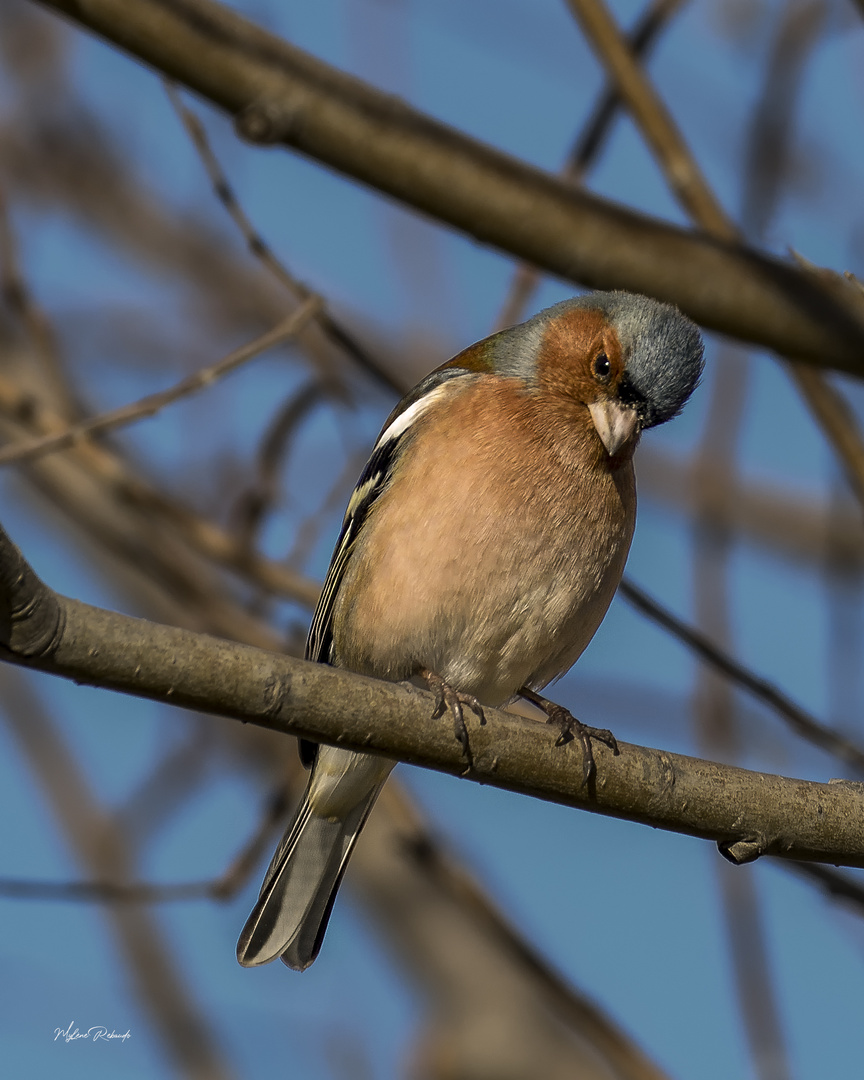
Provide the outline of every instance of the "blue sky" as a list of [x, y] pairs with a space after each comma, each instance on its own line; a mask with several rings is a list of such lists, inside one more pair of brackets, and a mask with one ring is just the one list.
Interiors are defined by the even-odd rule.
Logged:
[[[402, 767], [399, 773], [439, 831], [472, 866], [532, 943], [605, 1008], [671, 1076], [716, 1080], [753, 1075], [735, 999], [717, 883], [719, 857], [712, 845]], [[298, 45], [477, 137], [553, 171], [603, 81], [564, 4], [554, 0], [322, 0], [312, 5], [250, 0], [235, 6]], [[392, 343], [424, 338], [439, 361], [491, 331], [512, 273], [511, 261], [289, 153], [239, 145], [226, 119], [196, 104], [244, 206], [277, 254], [347, 317]], [[315, 1080], [346, 1075], [322, 1047], [328, 1039], [368, 1063], [368, 1076], [395, 1076], [411, 1046], [419, 1005], [346, 888], [318, 962], [301, 977], [278, 965], [246, 972], [234, 960], [235, 941], [257, 889], [257, 879], [232, 904], [172, 904], [156, 909], [156, 916], [238, 1076], [263, 1077], [278, 1063], [287, 1075]], [[170, 274], [138, 265], [73, 215], [35, 203], [7, 191], [27, 279], [60, 330], [69, 364], [93, 412], [153, 391], [237, 345], [200, 317]], [[0, 1028], [10, 1075], [135, 1079], [172, 1074], [133, 997], [99, 909], [84, 905], [4, 900], [0, 951], [6, 986]], [[755, 876], [793, 1077], [854, 1075], [864, 1049], [859, 1013], [864, 996], [863, 924], [768, 861], [736, 872]], [[807, 66], [795, 143], [802, 170], [771, 223], [765, 245], [781, 255], [790, 247], [833, 269], [864, 272], [861, 190], [862, 28], [836, 3], [828, 31]], [[728, 30], [733, 4], [690, 3], [656, 51], [651, 70], [722, 202], [734, 214], [740, 204], [740, 154], [779, 3], [758, 3], [745, 34]], [[554, 692], [573, 711], [629, 740], [693, 754], [693, 663], [683, 650], [617, 600], [587, 653]], [[832, 612], [821, 573], [738, 540], [734, 545], [729, 583], [735, 652], [818, 715], [828, 716]], [[70, 79], [90, 108], [111, 128], [144, 188], [209, 226], [245, 259], [154, 74], [77, 30], [69, 38]], [[220, 514], [220, 468], [248, 469], [260, 430], [283, 396], [303, 383], [309, 369], [282, 349], [125, 435], [156, 477], [178, 478]], [[186, 719], [162, 707], [37, 676], [31, 684], [53, 712], [74, 758], [104, 805], [117, 807], [186, 729]], [[770, 357], [753, 353], [738, 467], [742, 475], [807, 499], [825, 499], [843, 487], [825, 445], [782, 371]], [[245, 776], [217, 764], [211, 780], [146, 853], [145, 871], [166, 882], [218, 875], [255, 826], [263, 795]], [[345, 449], [369, 447], [393, 400], [368, 387], [354, 412], [318, 410], [302, 428], [284, 480], [289, 494], [266, 534], [267, 552], [278, 558], [295, 539], [305, 504], [343, 466]], [[64, 520], [25, 497], [19, 479], [2, 474], [3, 523], [48, 583], [90, 603], [129, 610], [129, 600]], [[6, 822], [2, 875], [61, 882], [81, 875], [11, 737], [0, 725], [0, 809]], [[646, 498], [628, 568], [633, 578], [681, 614], [691, 616], [692, 535], [683, 517]], [[674, 222], [684, 221], [635, 130], [621, 122], [589, 185], [605, 196]], [[741, 699], [747, 766], [825, 781], [843, 767], [787, 737], [779, 721]], [[98, 329], [111, 307], [187, 349], [121, 364]], [[707, 378], [683, 417], [644, 440], [662, 451], [688, 457], [696, 449], [710, 397], [718, 342], [709, 339]], [[54, 1043], [54, 1031], [72, 1022], [132, 1031], [124, 1044]], [[322, 575], [342, 510], [334, 506], [305, 570]], [[572, 285], [546, 281], [534, 309], [573, 294]], [[853, 684], [841, 724], [858, 732], [861, 700]], [[281, 626], [303, 621], [307, 614], [284, 606], [276, 612]], [[621, 1], [614, 10], [628, 24], [639, 7]], [[850, 670], [860, 666], [860, 635], [850, 643]], [[579, 932], [580, 920], [601, 920], [608, 931]], [[864, 397], [850, 381], [850, 398], [859, 409]]]

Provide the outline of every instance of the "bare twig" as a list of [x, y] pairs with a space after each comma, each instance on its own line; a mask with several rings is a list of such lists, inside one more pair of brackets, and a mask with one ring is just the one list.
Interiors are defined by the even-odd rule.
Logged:
[[706, 636], [664, 608], [630, 580], [625, 580], [619, 588], [621, 595], [646, 616], [659, 625], [711, 666], [761, 701], [786, 721], [798, 735], [853, 767], [858, 772], [864, 772], [864, 749], [823, 724], [768, 681], [757, 675], [716, 645]]
[[0, 896], [18, 899], [33, 899], [72, 902], [155, 904], [207, 899], [222, 902], [232, 899], [244, 886], [260, 862], [272, 840], [274, 829], [285, 816], [287, 809], [286, 791], [282, 788], [269, 801], [266, 812], [254, 834], [220, 877], [209, 881], [158, 884], [132, 881], [126, 882], [107, 881], [45, 882], [6, 878], [0, 878]]
[[819, 885], [830, 898], [839, 901], [844, 901], [856, 908], [859, 915], [864, 915], [864, 884], [848, 875], [830, 867], [813, 863], [788, 862], [784, 864], [791, 871]]
[[234, 351], [219, 361], [187, 377], [172, 387], [74, 425], [63, 432], [31, 441], [22, 446], [12, 445], [0, 451], [0, 466], [30, 461], [45, 454], [64, 449], [88, 437], [124, 426], [143, 418], [152, 416], [169, 405], [206, 387], [263, 352], [294, 337], [313, 316], [320, 304], [318, 297], [308, 300], [277, 327], [248, 344]]
[[[185, 105], [177, 88], [170, 80], [163, 80], [169, 99], [200, 157], [210, 179], [214, 192], [245, 239], [248, 249], [291, 294], [301, 300], [309, 300], [313, 295], [313, 290], [290, 272], [283, 262], [279, 260], [253, 225], [233, 190], [213, 151], [203, 125], [197, 115]], [[354, 336], [322, 306], [315, 315], [325, 333], [381, 385], [401, 395], [404, 389]]]
[[245, 240], [249, 251], [288, 292], [304, 300], [312, 296], [312, 290], [292, 274], [278, 258], [254, 226], [242, 206], [217, 159], [200, 118], [186, 106], [176, 85], [166, 78], [162, 80], [170, 102], [190, 139], [208, 175], [214, 192]]
[[[140, 535], [141, 521], [146, 520], [150, 531], [159, 526], [172, 532], [184, 543], [207, 559], [253, 583], [257, 587], [314, 608], [319, 589], [318, 583], [276, 562], [265, 559], [244, 548], [236, 537], [216, 523], [197, 514], [188, 506], [160, 492], [140, 476], [116, 449], [90, 442], [79, 442], [71, 450], [67, 464], [74, 464], [103, 491], [106, 500], [116, 507], [118, 500], [136, 520], [127, 530], [112, 529], [105, 514], [93, 523], [93, 538], [103, 544], [117, 533], [118, 546], [124, 547], [120, 535]], [[17, 433], [48, 435], [67, 432], [64, 421], [18, 385], [0, 376], [0, 419], [4, 416], [11, 422], [3, 425]], [[86, 520], [84, 501], [66, 474], [55, 476], [55, 470], [44, 470], [50, 459], [33, 463], [42, 471], [30, 474], [49, 489], [53, 501], [69, 510], [73, 517]], [[148, 558], [142, 561], [155, 576], [170, 579], [175, 587], [184, 564], [174, 544], [170, 544], [170, 566], [159, 563], [163, 573], [155, 566], [165, 542], [148, 544]], [[199, 591], [188, 579], [181, 589], [187, 604]], [[235, 609], [225, 627], [233, 622], [238, 635], [243, 621], [240, 611]], [[142, 564], [141, 549], [126, 553], [135, 565]], [[206, 586], [212, 597], [213, 584]], [[259, 633], [252, 637], [261, 644]]]

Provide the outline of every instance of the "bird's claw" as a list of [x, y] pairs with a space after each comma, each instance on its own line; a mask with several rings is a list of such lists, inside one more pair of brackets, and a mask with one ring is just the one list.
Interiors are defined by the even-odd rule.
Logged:
[[467, 706], [479, 717], [481, 725], [485, 723], [485, 716], [483, 708], [478, 699], [473, 695], [456, 690], [440, 676], [425, 668], [419, 673], [435, 697], [435, 707], [432, 719], [440, 718], [448, 710], [454, 720], [454, 734], [461, 747], [470, 768], [473, 764], [473, 757], [470, 747], [468, 733], [464, 718], [463, 706]]
[[547, 723], [559, 727], [559, 733], [554, 745], [560, 747], [578, 737], [581, 745], [583, 757], [583, 772], [582, 785], [587, 786], [595, 779], [597, 771], [591, 739], [604, 743], [617, 756], [620, 752], [615, 736], [607, 729], [600, 729], [584, 724], [575, 717], [564, 707], [548, 700], [531, 690], [523, 689], [520, 693], [544, 711], [547, 716]]
[[557, 748], [578, 737], [581, 744], [583, 756], [583, 786], [587, 786], [596, 776], [596, 764], [593, 751], [592, 739], [603, 743], [617, 756], [620, 751], [614, 735], [607, 729], [600, 729], [584, 724], [562, 706], [550, 703], [550, 707], [547, 711], [547, 723], [558, 726], [559, 734], [555, 742]]

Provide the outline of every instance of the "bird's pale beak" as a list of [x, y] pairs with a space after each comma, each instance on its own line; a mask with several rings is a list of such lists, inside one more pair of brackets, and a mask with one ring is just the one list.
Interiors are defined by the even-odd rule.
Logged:
[[602, 399], [588, 406], [596, 430], [610, 456], [614, 456], [624, 444], [634, 437], [639, 427], [638, 415], [635, 409], [610, 399]]

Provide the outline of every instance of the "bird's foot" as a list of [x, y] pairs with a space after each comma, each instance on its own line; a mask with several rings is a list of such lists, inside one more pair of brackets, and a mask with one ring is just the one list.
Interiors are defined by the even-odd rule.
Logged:
[[547, 723], [557, 726], [560, 730], [554, 746], [561, 746], [577, 737], [580, 741], [583, 755], [583, 786], [587, 786], [596, 776], [596, 764], [593, 751], [592, 739], [606, 744], [616, 757], [620, 751], [614, 735], [607, 729], [600, 729], [584, 724], [576, 718], [565, 708], [547, 699], [529, 688], [524, 688], [518, 693], [545, 712], [547, 716]]
[[440, 676], [428, 669], [423, 668], [419, 673], [435, 697], [436, 701], [433, 719], [441, 717], [448, 710], [454, 720], [454, 732], [470, 768], [473, 764], [473, 757], [470, 747], [468, 733], [463, 714], [463, 706], [468, 706], [480, 719], [480, 724], [485, 724], [485, 715], [481, 704], [475, 696], [456, 690]]

